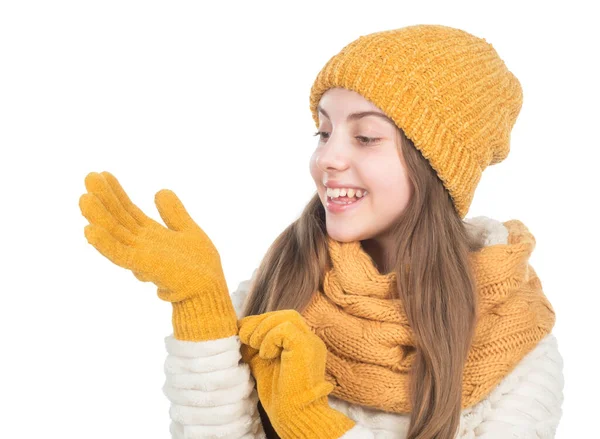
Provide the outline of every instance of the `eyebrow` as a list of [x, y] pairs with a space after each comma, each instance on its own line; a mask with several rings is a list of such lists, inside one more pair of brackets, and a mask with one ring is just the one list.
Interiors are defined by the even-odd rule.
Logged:
[[[364, 112], [360, 112], [352, 113], [347, 116], [347, 121], [351, 121], [358, 120], [364, 117], [369, 116], [377, 116], [381, 118], [394, 125], [395, 125], [395, 122], [384, 114], [379, 112], [371, 111], [366, 111]], [[327, 112], [320, 106], [317, 107], [318, 112], [322, 113], [325, 117], [330, 118]]]

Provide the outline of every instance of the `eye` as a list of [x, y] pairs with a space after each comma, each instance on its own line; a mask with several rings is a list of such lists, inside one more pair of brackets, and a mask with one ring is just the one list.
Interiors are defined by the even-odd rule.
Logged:
[[362, 136], [356, 136], [357, 139], [367, 145], [369, 145], [381, 139], [379, 138], [374, 138]]
[[321, 141], [322, 139], [323, 141], [323, 135], [325, 134], [329, 135], [327, 134], [330, 134], [322, 131], [318, 131], [313, 135], [315, 136], [319, 136]]
[[[364, 145], [369, 145], [379, 140], [381, 140], [381, 138], [374, 138], [363, 136], [356, 136], [356, 137], [360, 142], [366, 144]], [[322, 131], [318, 131], [313, 135], [316, 136], [320, 136], [320, 140], [324, 140], [324, 135], [328, 136], [325, 139], [330, 135], [329, 133]]]

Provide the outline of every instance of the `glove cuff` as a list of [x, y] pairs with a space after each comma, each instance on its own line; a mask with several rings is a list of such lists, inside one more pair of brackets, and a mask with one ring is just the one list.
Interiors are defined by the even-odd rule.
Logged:
[[356, 422], [346, 416], [342, 413], [330, 407], [327, 400], [327, 396], [305, 407], [300, 413], [296, 412], [285, 416], [285, 421], [276, 427], [277, 433], [284, 439], [298, 438], [307, 439], [311, 439], [340, 438], [349, 430], [355, 426]]
[[181, 301], [172, 302], [173, 311], [172, 316], [174, 339], [189, 341], [206, 341], [229, 337], [238, 334], [237, 316], [233, 305], [229, 296], [222, 293], [215, 293], [211, 291], [205, 291]]

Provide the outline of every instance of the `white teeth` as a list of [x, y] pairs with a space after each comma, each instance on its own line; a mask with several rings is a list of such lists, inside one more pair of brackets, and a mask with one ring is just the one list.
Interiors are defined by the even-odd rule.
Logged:
[[352, 197], [361, 198], [369, 193], [365, 190], [360, 189], [356, 190], [352, 188], [337, 188], [333, 189], [328, 187], [326, 192], [328, 197], [335, 198], [342, 197], [346, 196], [352, 198]]

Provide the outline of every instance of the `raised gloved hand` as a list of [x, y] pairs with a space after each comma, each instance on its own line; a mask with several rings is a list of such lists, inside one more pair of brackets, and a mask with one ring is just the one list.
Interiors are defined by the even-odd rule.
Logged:
[[354, 421], [328, 405], [328, 396], [335, 386], [325, 380], [325, 371], [327, 348], [323, 341], [311, 331], [301, 315], [296, 310], [281, 310], [245, 317], [239, 320], [239, 336], [242, 343], [241, 350], [242, 360], [248, 364], [256, 381], [258, 396], [274, 428], [282, 439], [313, 439], [338, 438], [355, 425]]
[[174, 192], [164, 189], [155, 194], [155, 203], [166, 227], [145, 215], [129, 198], [115, 177], [107, 171], [101, 173], [91, 172], [85, 178], [86, 193], [80, 197], [79, 204], [82, 213], [91, 223], [83, 228], [86, 239], [103, 255], [116, 264], [132, 271], [138, 279], [156, 284], [158, 297], [173, 304], [172, 320], [175, 338], [180, 340], [201, 341], [222, 338], [237, 334], [238, 330], [236, 313], [230, 298], [218, 251], [205, 233], [192, 219]]

